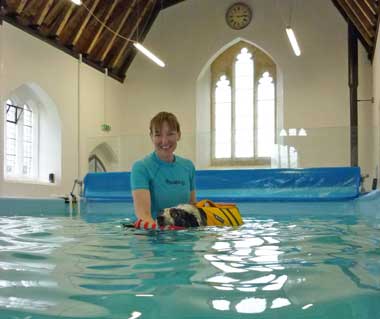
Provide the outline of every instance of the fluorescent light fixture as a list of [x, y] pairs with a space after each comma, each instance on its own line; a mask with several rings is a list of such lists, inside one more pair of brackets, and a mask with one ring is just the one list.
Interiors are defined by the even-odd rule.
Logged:
[[77, 5], [81, 5], [82, 4], [81, 0], [71, 0], [73, 3]]
[[291, 27], [287, 27], [286, 30], [287, 35], [290, 42], [295, 55], [298, 56], [302, 55], [301, 54], [301, 51], [298, 44], [297, 40], [293, 31]]
[[157, 64], [161, 67], [165, 67], [165, 63], [162, 61], [151, 52], [148, 50], [143, 46], [139, 43], [135, 42], [132, 44], [141, 52], [146, 56]]

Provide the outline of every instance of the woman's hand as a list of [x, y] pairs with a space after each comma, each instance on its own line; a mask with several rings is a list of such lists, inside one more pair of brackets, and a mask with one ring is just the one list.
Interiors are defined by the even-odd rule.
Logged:
[[134, 206], [135, 214], [137, 218], [142, 220], [145, 222], [154, 223], [155, 221], [152, 217], [151, 211], [151, 207], [150, 194], [149, 190], [143, 189], [137, 189], [132, 192]]
[[142, 222], [143, 223], [149, 222], [147, 223], [152, 224], [156, 223], [157, 225], [157, 220], [152, 219], [154, 218], [149, 218], [147, 219], [140, 219]]

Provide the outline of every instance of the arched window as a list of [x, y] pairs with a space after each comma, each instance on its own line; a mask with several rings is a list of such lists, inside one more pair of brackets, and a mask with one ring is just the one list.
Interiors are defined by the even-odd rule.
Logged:
[[212, 83], [212, 109], [211, 119], [212, 123], [212, 153], [211, 160], [213, 165], [264, 165], [269, 164], [275, 142], [275, 104], [276, 100], [275, 87], [276, 66], [269, 56], [255, 46], [241, 41], [221, 54], [211, 65]]
[[[4, 116], [4, 177], [6, 180], [21, 181], [31, 181], [34, 183], [52, 183], [59, 184], [61, 180], [61, 125], [57, 107], [54, 102], [41, 87], [34, 83], [25, 83], [9, 93], [8, 98], [3, 106]], [[54, 180], [48, 177], [51, 176], [55, 176]]]
[[6, 140], [4, 153], [5, 155], [5, 176], [26, 179], [33, 179], [38, 175], [36, 162], [38, 153], [36, 143], [38, 132], [38, 112], [34, 111], [29, 105], [25, 104], [21, 106], [8, 98], [5, 105], [6, 118], [5, 133], [5, 140]]
[[89, 172], [105, 172], [107, 171], [105, 166], [101, 160], [100, 160], [98, 156], [94, 155], [91, 155], [89, 158]]

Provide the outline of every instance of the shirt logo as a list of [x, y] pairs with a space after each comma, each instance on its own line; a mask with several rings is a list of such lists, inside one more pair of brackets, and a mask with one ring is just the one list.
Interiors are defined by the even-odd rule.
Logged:
[[167, 179], [164, 181], [168, 184], [173, 185], [180, 185], [184, 186], [185, 185], [185, 181], [179, 180], [171, 180]]

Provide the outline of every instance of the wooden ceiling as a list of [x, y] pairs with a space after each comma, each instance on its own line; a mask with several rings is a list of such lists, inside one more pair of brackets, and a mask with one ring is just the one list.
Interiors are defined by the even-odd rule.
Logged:
[[[131, 41], [127, 41], [121, 37], [134, 40], [142, 43], [158, 14], [161, 10], [185, 0], [82, 0], [83, 4], [79, 6], [68, 0], [2, 0], [2, 13], [4, 20], [77, 57], [81, 54], [83, 61], [103, 71], [107, 68], [109, 75], [121, 81], [125, 80], [125, 74], [136, 54], [136, 50]], [[119, 33], [122, 37], [115, 35]]]
[[347, 22], [352, 24], [357, 31], [358, 37], [365, 48], [366, 48], [369, 58], [372, 59], [374, 52], [375, 48], [379, 22], [379, 0], [332, 0], [333, 3]]
[[[126, 41], [122, 37], [142, 42], [149, 31], [160, 11], [185, 0], [82, 0], [84, 4], [79, 6], [68, 0], [1, 0], [1, 16], [6, 21], [59, 48], [76, 57], [82, 54], [83, 61], [104, 72], [107, 67], [108, 74], [120, 81], [124, 81], [126, 72], [137, 53], [132, 41]], [[346, 21], [354, 26], [360, 40], [368, 52], [368, 56], [372, 58], [375, 47], [379, 16], [379, 0], [331, 0]]]

